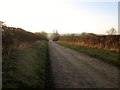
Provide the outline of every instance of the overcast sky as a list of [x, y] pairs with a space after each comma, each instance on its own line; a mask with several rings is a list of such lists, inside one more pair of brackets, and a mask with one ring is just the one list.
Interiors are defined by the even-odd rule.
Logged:
[[116, 30], [118, 27], [118, 0], [108, 0], [100, 2], [102, 0], [0, 0], [0, 12], [1, 10], [0, 17], [0, 21], [4, 21], [8, 26], [19, 27], [24, 29], [28, 31], [34, 32], [38, 32], [45, 31], [50, 33], [57, 29], [59, 33], [78, 33], [87, 32], [99, 34], [105, 34], [107, 30], [111, 29], [113, 26]]

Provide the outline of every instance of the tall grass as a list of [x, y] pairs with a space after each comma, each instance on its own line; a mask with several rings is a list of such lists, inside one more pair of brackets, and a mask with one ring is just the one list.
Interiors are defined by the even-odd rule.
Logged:
[[3, 88], [44, 88], [45, 86], [45, 73], [46, 75], [45, 70], [46, 56], [47, 42], [45, 41], [41, 41], [39, 42], [38, 42], [30, 47], [22, 49], [16, 50], [11, 53], [11, 55], [7, 56], [8, 55], [4, 56], [3, 57]]

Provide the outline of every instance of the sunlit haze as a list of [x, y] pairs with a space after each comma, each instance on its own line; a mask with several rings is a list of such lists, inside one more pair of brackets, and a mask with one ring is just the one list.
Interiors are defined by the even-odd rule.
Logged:
[[99, 34], [106, 34], [106, 31], [112, 28], [112, 27], [118, 30], [118, 2], [114, 0], [109, 2], [97, 2], [93, 1], [89, 2], [84, 2], [77, 0], [0, 0], [0, 12], [1, 10], [0, 17], [0, 21], [6, 22], [5, 23], [6, 25], [15, 27], [19, 27], [24, 29], [28, 31], [35, 32], [39, 32], [44, 31], [50, 33], [54, 31], [52, 30], [58, 30], [59, 33], [78, 33], [87, 32]]

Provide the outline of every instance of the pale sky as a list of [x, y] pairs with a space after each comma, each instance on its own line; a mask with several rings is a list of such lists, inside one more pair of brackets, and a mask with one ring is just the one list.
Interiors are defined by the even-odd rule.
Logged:
[[105, 34], [107, 30], [111, 29], [112, 27], [118, 30], [118, 0], [94, 0], [0, 0], [0, 12], [1, 10], [0, 17], [0, 21], [4, 21], [6, 25], [16, 27], [22, 28], [28, 31], [35, 32], [39, 32], [44, 31], [50, 33], [57, 29], [59, 33], [78, 33], [87, 32], [99, 34]]

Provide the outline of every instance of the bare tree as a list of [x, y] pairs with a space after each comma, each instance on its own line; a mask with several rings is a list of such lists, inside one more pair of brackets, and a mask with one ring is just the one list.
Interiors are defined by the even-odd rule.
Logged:
[[115, 28], [112, 28], [109, 30], [105, 32], [110, 35], [114, 35], [118, 33], [117, 32]]
[[53, 36], [53, 41], [58, 41], [60, 37], [60, 35], [57, 30], [55, 30], [54, 29], [53, 34], [52, 38]]

